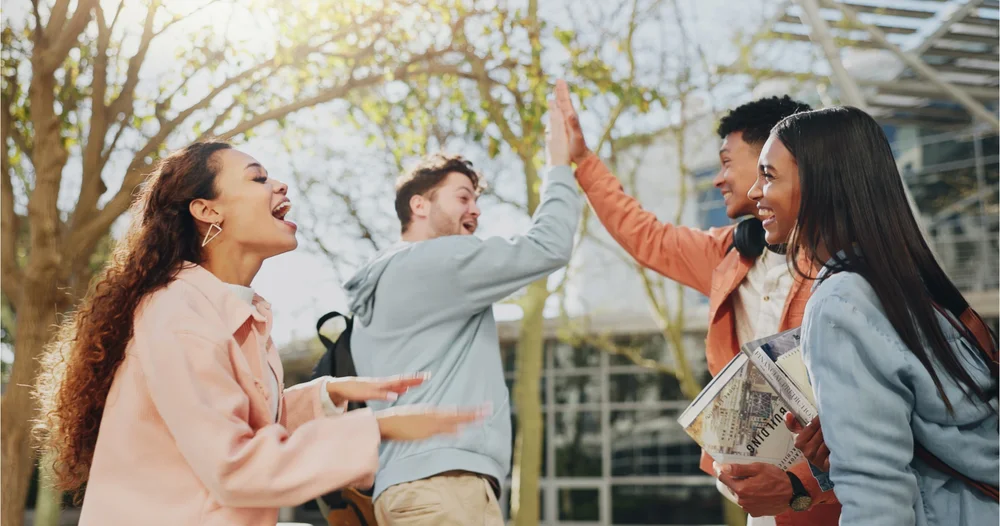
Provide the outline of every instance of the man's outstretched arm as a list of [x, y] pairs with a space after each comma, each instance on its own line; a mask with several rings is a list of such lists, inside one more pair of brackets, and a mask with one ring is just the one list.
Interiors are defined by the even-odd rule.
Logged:
[[576, 176], [597, 217], [620, 246], [643, 266], [708, 295], [711, 290], [712, 273], [731, 245], [733, 226], [703, 231], [661, 222], [653, 213], [643, 209], [639, 201], [625, 193], [619, 181], [597, 156], [587, 148], [579, 122], [567, 89], [557, 89], [557, 97], [561, 112], [565, 117], [570, 143], [570, 156], [577, 165]]
[[545, 276], [566, 265], [572, 254], [575, 234], [582, 210], [582, 199], [578, 194], [572, 170], [569, 166], [568, 136], [564, 127], [565, 121], [554, 101], [550, 100], [550, 115], [546, 141], [549, 168], [544, 177], [540, 202], [532, 218], [532, 225], [525, 234], [511, 238], [492, 237], [484, 240], [471, 236], [454, 236], [447, 241], [455, 244], [449, 249], [452, 254], [449, 263], [455, 279], [453, 285], [459, 289], [461, 303], [472, 309], [484, 308], [506, 297], [532, 282]]

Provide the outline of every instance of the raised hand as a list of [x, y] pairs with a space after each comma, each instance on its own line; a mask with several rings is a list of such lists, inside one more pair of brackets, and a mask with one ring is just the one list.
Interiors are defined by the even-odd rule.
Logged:
[[385, 378], [345, 377], [341, 378], [335, 378], [327, 383], [327, 392], [334, 405], [341, 406], [344, 402], [357, 401], [384, 400], [391, 401], [395, 400], [409, 389], [420, 385], [430, 376], [425, 373], [411, 374]]
[[471, 410], [444, 409], [420, 405], [416, 406], [405, 406], [377, 412], [376, 415], [382, 440], [409, 441], [423, 440], [440, 434], [457, 434], [463, 424], [467, 424], [481, 420], [492, 413], [492, 409], [487, 407]]
[[578, 116], [573, 106], [568, 86], [564, 81], [560, 80], [556, 82], [556, 100], [565, 121], [565, 127], [569, 137], [569, 151], [570, 159], [575, 163], [580, 163], [590, 152], [586, 144], [579, 120]]
[[805, 427], [790, 412], [785, 415], [786, 426], [796, 435], [794, 444], [796, 448], [800, 450], [808, 461], [814, 466], [826, 472], [830, 470], [829, 456], [830, 452], [825, 444], [819, 418], [815, 418]]
[[[570, 166], [569, 143], [569, 138], [565, 126], [565, 119], [559, 107], [556, 103], [555, 99], [549, 99], [548, 103], [549, 115], [548, 124], [546, 130], [546, 147], [547, 161], [549, 166]], [[566, 85], [560, 80], [557, 83], [557, 91], [560, 84]]]

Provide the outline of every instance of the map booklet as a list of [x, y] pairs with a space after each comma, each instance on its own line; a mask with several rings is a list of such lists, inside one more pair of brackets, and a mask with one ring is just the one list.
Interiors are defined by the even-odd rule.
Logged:
[[[717, 463], [743, 463], [766, 462], [786, 470], [804, 458], [794, 446], [794, 436], [785, 426], [784, 415], [792, 409], [775, 391], [759, 368], [753, 365], [749, 352], [740, 352], [721, 370], [678, 418], [680, 425]], [[761, 342], [750, 342], [760, 347]]]

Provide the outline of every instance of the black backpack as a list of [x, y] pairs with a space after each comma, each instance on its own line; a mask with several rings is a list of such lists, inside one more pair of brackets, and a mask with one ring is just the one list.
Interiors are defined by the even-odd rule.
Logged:
[[[325, 352], [315, 367], [312, 374], [313, 379], [323, 376], [344, 377], [357, 375], [351, 352], [350, 344], [353, 325], [353, 318], [333, 310], [319, 318], [316, 327], [318, 337], [325, 348]], [[352, 488], [345, 488], [325, 495], [317, 499], [320, 508], [330, 526], [376, 526], [371, 490], [360, 490]], [[336, 341], [332, 341], [319, 331], [326, 322], [337, 317], [343, 318], [346, 324], [345, 328]], [[367, 406], [363, 402], [349, 402], [348, 411]]]

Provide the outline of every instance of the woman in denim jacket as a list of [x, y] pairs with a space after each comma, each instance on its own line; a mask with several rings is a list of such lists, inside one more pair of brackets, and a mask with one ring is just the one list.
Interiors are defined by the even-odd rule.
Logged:
[[[757, 202], [769, 242], [785, 239], [790, 232], [789, 261], [802, 251], [824, 266], [806, 309], [802, 328], [804, 357], [814, 387], [825, 445], [829, 452], [829, 478], [843, 507], [841, 524], [996, 526], [1000, 512], [997, 502], [962, 479], [931, 467], [913, 452], [920, 445], [964, 477], [997, 487], [999, 467], [996, 363], [987, 358], [987, 351], [995, 352], [995, 339], [974, 337], [958, 318], [969, 319], [969, 304], [934, 259], [911, 212], [887, 138], [873, 118], [856, 108], [832, 108], [793, 115], [776, 125], [761, 154], [758, 179], [749, 196]], [[983, 349], [980, 341], [987, 341], [993, 349]]]

